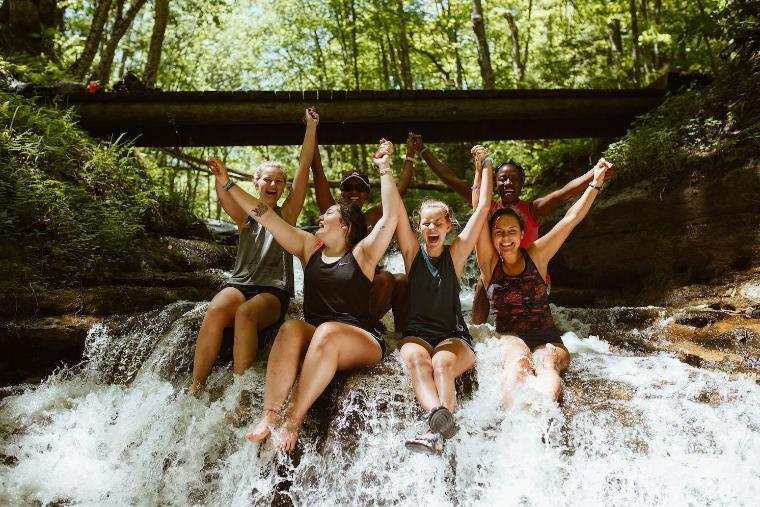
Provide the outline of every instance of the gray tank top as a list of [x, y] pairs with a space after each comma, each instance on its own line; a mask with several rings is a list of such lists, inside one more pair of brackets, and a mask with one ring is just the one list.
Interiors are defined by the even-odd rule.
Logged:
[[[234, 268], [228, 283], [257, 286], [275, 287], [286, 291], [293, 296], [294, 290], [293, 256], [280, 246], [269, 231], [250, 217], [245, 226], [240, 228], [238, 250]], [[280, 214], [279, 206], [275, 211]]]

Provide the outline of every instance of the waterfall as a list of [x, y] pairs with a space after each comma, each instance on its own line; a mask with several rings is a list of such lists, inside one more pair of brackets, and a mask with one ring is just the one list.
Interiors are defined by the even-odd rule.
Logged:
[[[266, 443], [249, 443], [243, 438], [249, 426], [236, 427], [226, 421], [244, 389], [253, 395], [253, 423], [260, 412], [265, 369], [263, 359], [241, 377], [234, 379], [229, 366], [217, 366], [208, 381], [208, 390], [196, 400], [181, 390], [188, 383], [196, 335], [206, 304], [179, 302], [157, 311], [109, 321], [93, 327], [87, 339], [86, 358], [79, 367], [56, 372], [40, 385], [0, 389], [0, 504], [168, 505], [340, 505], [619, 505], [754, 504], [760, 493], [760, 473], [755, 469], [760, 455], [760, 386], [750, 376], [694, 367], [680, 361], [673, 353], [638, 346], [651, 338], [669, 317], [663, 313], [645, 326], [616, 330], [621, 309], [589, 310], [554, 308], [573, 362], [565, 377], [565, 398], [561, 405], [536, 401], [529, 382], [516, 395], [518, 409], [499, 408], [500, 342], [490, 325], [471, 326], [477, 358], [474, 387], [463, 390], [458, 415], [462, 431], [447, 443], [442, 457], [407, 452], [403, 441], [423, 429], [417, 405], [397, 350], [372, 369], [339, 376], [310, 412], [300, 439], [301, 447], [290, 456], [275, 451]], [[598, 336], [589, 335], [589, 321], [609, 320], [611, 330]], [[386, 262], [392, 270], [400, 271], [397, 254]], [[399, 335], [388, 333], [387, 340], [394, 350]], [[470, 307], [471, 291], [463, 295], [463, 307]]]

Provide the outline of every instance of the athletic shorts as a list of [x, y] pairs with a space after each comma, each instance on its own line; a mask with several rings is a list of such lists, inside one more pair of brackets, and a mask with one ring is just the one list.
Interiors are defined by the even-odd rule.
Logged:
[[399, 343], [399, 348], [405, 343], [405, 339], [408, 342], [414, 342], [406, 339], [411, 338], [416, 338], [423, 341], [432, 347], [428, 352], [432, 352], [439, 345], [444, 342], [451, 340], [457, 340], [463, 342], [474, 354], [474, 349], [470, 335], [458, 336], [447, 336], [439, 337], [425, 336], [418, 333], [405, 335]]
[[228, 283], [224, 285], [223, 289], [228, 287], [236, 289], [241, 292], [247, 301], [259, 294], [266, 293], [274, 295], [280, 301], [280, 312], [278, 320], [274, 325], [279, 326], [283, 322], [288, 309], [291, 297], [289, 293], [282, 289], [274, 287], [260, 286], [240, 284]]
[[563, 344], [562, 337], [561, 339], [562, 333], [555, 327], [526, 332], [516, 335], [524, 341], [527, 346], [532, 350], [539, 346], [550, 343], [558, 343]]

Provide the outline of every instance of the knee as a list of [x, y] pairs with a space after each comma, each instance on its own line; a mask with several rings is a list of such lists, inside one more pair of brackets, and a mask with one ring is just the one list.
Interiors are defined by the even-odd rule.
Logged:
[[517, 346], [515, 347], [511, 347], [505, 351], [504, 358], [504, 369], [508, 371], [513, 370], [524, 372], [532, 371], [531, 357], [530, 350], [526, 347]]
[[205, 316], [204, 320], [216, 321], [221, 320], [228, 318], [231, 314], [234, 308], [229, 305], [215, 302], [212, 300], [207, 307]]
[[317, 327], [311, 341], [309, 349], [318, 352], [326, 353], [334, 350], [340, 333], [339, 327], [333, 323], [328, 322]]
[[432, 366], [430, 357], [426, 350], [416, 350], [412, 352], [404, 351], [403, 357], [406, 364], [410, 371], [421, 373], [428, 372], [432, 372]]
[[303, 340], [303, 336], [300, 328], [299, 321], [293, 320], [286, 320], [280, 327], [274, 341], [274, 345], [300, 347]]
[[453, 374], [454, 366], [454, 361], [451, 357], [442, 356], [441, 354], [437, 354], [433, 356], [432, 363], [435, 377], [445, 377], [449, 376]]
[[243, 321], [255, 325], [258, 319], [258, 315], [255, 309], [249, 305], [242, 305], [237, 308], [235, 315], [236, 322]]
[[542, 369], [559, 370], [560, 366], [563, 362], [562, 354], [558, 351], [545, 349], [534, 352], [533, 357], [534, 367], [537, 369]]

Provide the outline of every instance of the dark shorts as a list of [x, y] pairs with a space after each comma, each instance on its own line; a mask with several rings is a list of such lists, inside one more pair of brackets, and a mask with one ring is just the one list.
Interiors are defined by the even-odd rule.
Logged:
[[550, 343], [558, 343], [563, 344], [562, 337], [561, 339], [562, 333], [555, 327], [527, 332], [516, 335], [525, 342], [526, 345], [532, 350], [539, 346]]
[[286, 314], [289, 307], [291, 296], [288, 292], [282, 289], [274, 287], [260, 286], [240, 284], [228, 283], [222, 287], [222, 289], [230, 287], [236, 289], [241, 292], [247, 301], [260, 294], [265, 293], [274, 295], [280, 301], [280, 314], [278, 320], [274, 325], [280, 326], [284, 320]]
[[452, 340], [457, 340], [463, 342], [474, 354], [474, 349], [470, 335], [456, 336], [458, 335], [438, 337], [427, 336], [417, 333], [411, 333], [405, 335], [399, 343], [399, 348], [404, 344], [405, 340], [413, 342], [412, 340], [407, 340], [407, 338], [416, 338], [421, 340], [430, 345], [431, 349], [429, 352], [431, 352], [439, 345], [444, 342]]
[[306, 322], [316, 328], [321, 324], [328, 322], [338, 322], [344, 324], [350, 325], [359, 329], [361, 329], [367, 332], [377, 341], [381, 348], [382, 355], [383, 359], [386, 355], [386, 345], [381, 333], [375, 328], [365, 328], [356, 324], [355, 322], [345, 322], [337, 320], [325, 320], [319, 321], [311, 319], [306, 319]]

